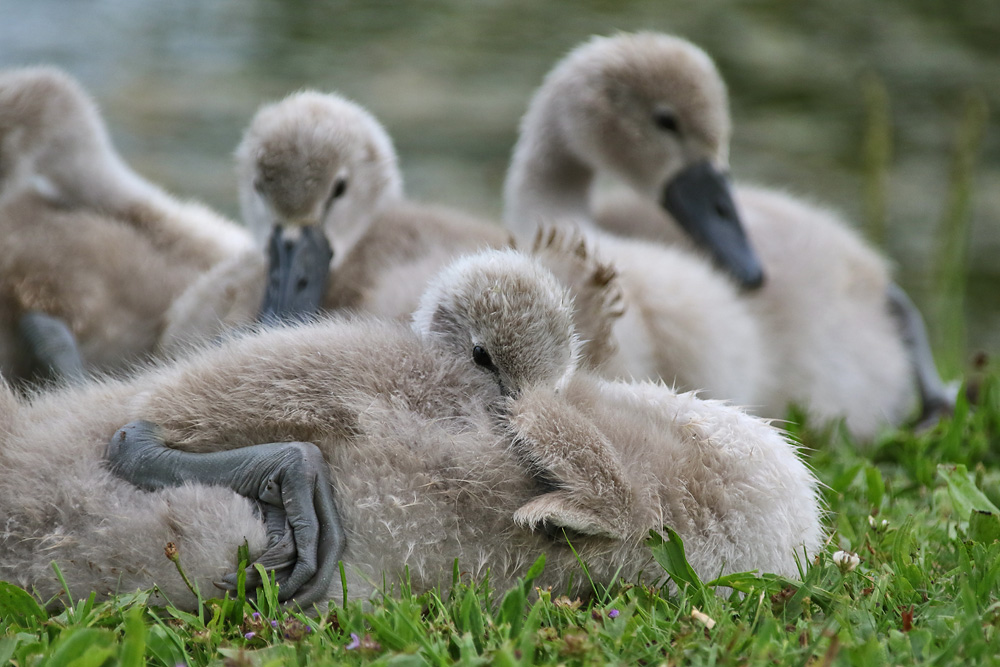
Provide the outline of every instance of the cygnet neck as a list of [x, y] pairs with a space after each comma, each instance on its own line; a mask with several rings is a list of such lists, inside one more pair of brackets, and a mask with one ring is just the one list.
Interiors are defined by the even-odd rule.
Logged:
[[515, 147], [505, 186], [505, 220], [510, 228], [523, 235], [532, 233], [540, 222], [570, 221], [585, 226], [590, 225], [589, 194], [595, 175], [593, 168], [577, 157], [571, 149], [564, 125], [560, 122], [568, 93], [563, 86], [549, 84], [537, 93], [521, 123], [520, 135]]

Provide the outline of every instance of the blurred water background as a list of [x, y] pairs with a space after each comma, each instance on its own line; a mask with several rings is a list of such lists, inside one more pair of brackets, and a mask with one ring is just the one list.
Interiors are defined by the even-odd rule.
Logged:
[[995, 0], [940, 0], [697, 2], [651, 0], [459, 0], [328, 2], [303, 0], [0, 0], [0, 67], [45, 63], [59, 65], [81, 80], [99, 102], [119, 150], [138, 171], [181, 196], [201, 199], [234, 217], [238, 215], [231, 154], [256, 107], [305, 86], [338, 91], [370, 108], [387, 126], [400, 153], [409, 195], [496, 217], [501, 209], [501, 186], [519, 120], [531, 92], [558, 58], [589, 35], [644, 29], [675, 33], [697, 42], [714, 57], [729, 86], [735, 130], [731, 159], [735, 179], [783, 187], [842, 211], [895, 261], [898, 279], [927, 314], [939, 360], [954, 374], [978, 351], [1000, 353], [1000, 69], [1000, 3]]

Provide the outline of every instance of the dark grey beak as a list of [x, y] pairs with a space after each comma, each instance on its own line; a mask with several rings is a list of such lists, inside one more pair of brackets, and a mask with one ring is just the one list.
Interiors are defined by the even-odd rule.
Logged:
[[764, 274], [760, 261], [749, 242], [732, 198], [728, 179], [707, 161], [695, 164], [681, 171], [665, 188], [661, 204], [677, 221], [696, 244], [710, 253], [718, 266], [726, 271], [745, 289], [756, 289], [764, 283]]
[[281, 225], [275, 225], [268, 243], [268, 281], [264, 300], [258, 317], [259, 321], [267, 323], [305, 321], [320, 312], [329, 280], [330, 266], [333, 254], [329, 241], [319, 226], [301, 227], [294, 239]]

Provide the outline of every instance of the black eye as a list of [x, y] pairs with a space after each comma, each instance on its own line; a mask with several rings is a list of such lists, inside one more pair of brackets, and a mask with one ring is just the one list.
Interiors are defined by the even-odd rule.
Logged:
[[659, 129], [679, 135], [680, 130], [678, 120], [676, 116], [672, 111], [666, 110], [658, 110], [654, 112], [653, 119], [655, 124]]
[[264, 186], [263, 177], [258, 176], [253, 179], [253, 187], [256, 192], [261, 193], [263, 192]]
[[476, 345], [473, 349], [473, 359], [476, 364], [490, 370], [495, 370], [496, 368], [488, 352], [482, 346]]
[[345, 178], [338, 178], [335, 182], [325, 207], [330, 208], [335, 200], [339, 198], [346, 192], [347, 186], [347, 182]]
[[342, 178], [338, 178], [335, 182], [331, 195], [331, 199], [336, 199], [342, 196], [345, 192], [347, 188], [347, 183], [346, 179]]

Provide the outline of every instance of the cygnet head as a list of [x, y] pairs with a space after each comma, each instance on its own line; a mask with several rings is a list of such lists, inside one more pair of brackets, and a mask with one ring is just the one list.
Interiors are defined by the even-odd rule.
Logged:
[[402, 182], [392, 141], [377, 120], [362, 107], [337, 95], [303, 91], [261, 108], [254, 117], [236, 152], [241, 207], [245, 222], [262, 243], [274, 226], [293, 227], [323, 225], [337, 255], [341, 257], [363, 232], [373, 214], [385, 203], [402, 196]]
[[586, 208], [588, 190], [595, 173], [611, 174], [643, 196], [662, 205], [697, 243], [710, 251], [744, 286], [758, 286], [763, 276], [758, 259], [748, 245], [728, 184], [728, 156], [731, 127], [726, 88], [710, 57], [693, 43], [668, 35], [646, 32], [593, 38], [572, 51], [549, 73], [533, 99], [525, 117], [507, 183], [507, 216], [510, 221], [537, 219], [532, 210], [544, 209], [544, 198]]
[[728, 151], [731, 129], [726, 88], [710, 57], [694, 44], [676, 37], [649, 32], [593, 38], [575, 49], [552, 70], [543, 86], [572, 91], [572, 96], [563, 96], [561, 121], [571, 151], [595, 169], [611, 172], [642, 192], [658, 198], [662, 187], [690, 164], [707, 161], [721, 171], [728, 170]]
[[0, 194], [26, 186], [31, 187], [50, 200], [68, 203], [88, 199], [85, 192], [90, 175], [116, 158], [95, 104], [75, 80], [59, 70], [51, 67], [31, 67], [0, 72]]
[[504, 395], [515, 396], [528, 387], [543, 385], [558, 389], [572, 374], [577, 364], [579, 343], [573, 327], [571, 299], [553, 275], [531, 258], [513, 250], [492, 250], [460, 258], [444, 269], [429, 284], [413, 317], [413, 327], [424, 338], [475, 365], [480, 371], [493, 377]]

